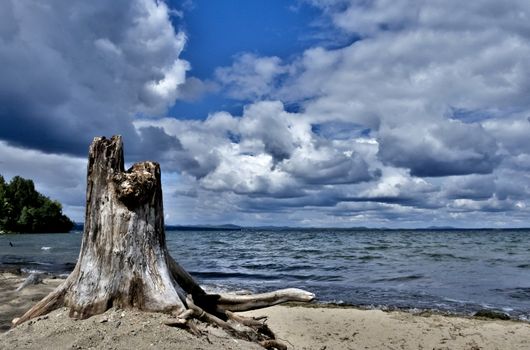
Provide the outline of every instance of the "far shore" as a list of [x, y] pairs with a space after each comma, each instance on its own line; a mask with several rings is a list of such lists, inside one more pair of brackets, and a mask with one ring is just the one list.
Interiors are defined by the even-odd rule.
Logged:
[[[363, 310], [353, 307], [331, 306], [312, 304], [308, 307], [296, 304], [289, 304], [243, 313], [252, 316], [268, 316], [268, 326], [292, 349], [312, 349], [319, 350], [342, 349], [465, 349], [469, 350], [488, 349], [530, 349], [530, 323], [517, 321], [488, 320], [470, 317], [461, 317], [430, 313], [415, 314], [399, 311]], [[168, 316], [162, 314], [144, 313], [132, 310], [109, 310], [104, 314], [77, 321], [69, 318], [67, 310], [62, 308], [50, 314], [28, 322], [10, 330], [11, 320], [19, 316], [64, 281], [58, 278], [44, 278], [43, 283], [28, 286], [19, 292], [14, 291], [24, 280], [23, 276], [13, 272], [0, 272], [0, 349], [22, 348], [27, 349], [41, 349], [49, 347], [56, 349], [109, 349], [130, 349], [130, 340], [134, 339], [135, 349], [162, 349], [179, 348], [177, 342], [181, 344], [181, 348], [206, 349], [260, 349], [252, 344], [231, 340], [214, 329], [201, 340], [182, 330], [163, 325]]]

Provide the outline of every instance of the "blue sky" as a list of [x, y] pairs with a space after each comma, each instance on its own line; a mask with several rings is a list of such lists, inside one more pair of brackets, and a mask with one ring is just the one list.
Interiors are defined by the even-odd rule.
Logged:
[[[236, 56], [244, 52], [264, 56], [276, 56], [287, 60], [320, 41], [323, 32], [332, 30], [325, 25], [325, 21], [318, 19], [319, 12], [317, 8], [299, 1], [269, 0], [239, 1], [235, 0], [213, 1], [198, 0], [192, 2], [170, 1], [168, 5], [182, 10], [182, 17], [173, 17], [173, 24], [187, 33], [189, 42], [180, 56], [192, 64], [188, 75], [204, 80], [211, 80], [217, 68], [230, 65]], [[222, 91], [205, 95], [200, 101], [179, 101], [167, 112], [172, 117], [202, 119], [210, 113], [220, 110], [226, 110], [232, 113], [241, 113], [244, 105], [241, 101], [235, 100], [223, 95]]]
[[315, 8], [295, 1], [269, 0], [239, 1], [235, 0], [217, 1], [201, 1], [194, 1], [192, 5], [180, 7], [178, 2], [167, 2], [171, 6], [183, 9], [183, 19], [178, 18], [176, 25], [185, 30], [189, 38], [189, 43], [183, 52], [181, 57], [192, 63], [191, 74], [201, 79], [206, 79], [211, 77], [217, 67], [231, 65], [234, 56], [242, 52], [252, 52], [261, 56], [277, 56], [285, 58], [298, 53], [311, 45], [315, 40], [310, 33], [316, 30], [314, 21], [318, 12]]
[[49, 3], [10, 1], [0, 2], [0, 174], [8, 178], [18, 175], [34, 179], [38, 190], [63, 203], [65, 212], [77, 221], [83, 221], [87, 148], [94, 136], [121, 134], [124, 139], [127, 164], [146, 159], [161, 162], [167, 224], [216, 224], [318, 226], [419, 227], [434, 226], [485, 227], [528, 227], [530, 186], [530, 99], [530, 3], [522, 0], [431, 1], [401, 0], [295, 0], [213, 1], [97, 0], [82, 4], [65, 0]]

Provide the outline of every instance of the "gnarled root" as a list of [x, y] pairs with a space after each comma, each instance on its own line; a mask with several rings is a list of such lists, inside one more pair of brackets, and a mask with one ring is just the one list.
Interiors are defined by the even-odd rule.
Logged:
[[217, 326], [223, 329], [232, 336], [245, 340], [255, 342], [267, 349], [275, 349], [282, 350], [287, 349], [287, 346], [278, 340], [273, 332], [266, 324], [266, 318], [250, 318], [239, 315], [232, 311], [243, 311], [267, 307], [289, 301], [301, 301], [306, 302], [310, 301], [314, 298], [313, 294], [302, 290], [293, 288], [267, 293], [252, 295], [214, 295], [200, 294], [198, 299], [201, 306], [197, 305], [191, 295], [188, 295], [186, 302], [188, 310], [178, 315], [176, 319], [166, 322], [165, 325], [186, 328], [194, 334], [200, 334], [192, 321], [195, 319]]
[[258, 343], [266, 349], [274, 349], [283, 350], [287, 350], [287, 346], [279, 341], [277, 340], [265, 340]]
[[314, 294], [300, 289], [292, 288], [279, 290], [267, 293], [248, 295], [223, 294], [219, 295], [206, 294], [202, 288], [194, 281], [192, 277], [170, 257], [168, 265], [174, 277], [188, 294], [186, 301], [188, 310], [178, 315], [176, 319], [165, 323], [166, 325], [187, 329], [196, 336], [201, 334], [193, 321], [195, 319], [220, 327], [235, 337], [257, 343], [267, 349], [276, 349], [280, 350], [287, 349], [287, 346], [278, 340], [273, 332], [266, 323], [266, 318], [250, 318], [237, 315], [234, 311], [245, 311], [263, 308], [291, 301], [302, 302], [309, 302], [316, 298]]
[[52, 311], [62, 306], [63, 306], [66, 293], [71, 283], [69, 278], [64, 283], [60, 285], [46, 297], [40, 301], [29, 310], [20, 317], [16, 318], [12, 321], [12, 326], [14, 327], [24, 322], [37, 317], [47, 314]]

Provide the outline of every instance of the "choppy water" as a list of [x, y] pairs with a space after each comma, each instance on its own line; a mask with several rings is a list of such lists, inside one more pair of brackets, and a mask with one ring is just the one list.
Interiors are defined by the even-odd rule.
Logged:
[[[176, 260], [203, 284], [211, 288], [225, 290], [246, 289], [258, 291], [289, 287], [299, 287], [315, 292], [320, 302], [338, 302], [373, 307], [416, 309], [431, 309], [468, 314], [480, 309], [489, 308], [502, 310], [514, 317], [528, 320], [530, 316], [530, 230], [427, 231], [373, 231], [305, 229], [287, 230], [249, 230], [238, 231], [168, 231], [166, 237], [169, 250]], [[70, 234], [6, 235], [0, 236], [0, 265], [19, 266], [27, 269], [64, 273], [72, 270], [78, 256], [81, 233]]]

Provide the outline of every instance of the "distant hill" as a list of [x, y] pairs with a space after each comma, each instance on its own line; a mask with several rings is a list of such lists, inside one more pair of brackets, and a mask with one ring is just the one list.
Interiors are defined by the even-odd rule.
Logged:
[[73, 222], [66, 216], [62, 212], [62, 205], [58, 202], [52, 200], [36, 191], [32, 180], [26, 179], [16, 175], [8, 184], [0, 174], [0, 232], [49, 233], [54, 233], [69, 232], [73, 226]]
[[223, 225], [167, 225], [166, 230], [189, 231], [225, 231], [242, 230], [242, 227], [236, 225], [228, 224]]
[[454, 230], [459, 229], [451, 226], [430, 226], [425, 229], [432, 230]]
[[[166, 231], [239, 231], [243, 230], [258, 231], [291, 231], [302, 230], [325, 231], [404, 231], [416, 231], [420, 232], [425, 231], [470, 231], [493, 230], [507, 230], [512, 231], [517, 230], [528, 231], [530, 228], [521, 227], [511, 228], [461, 228], [450, 226], [433, 226], [417, 228], [390, 228], [386, 227], [372, 228], [360, 226], [352, 227], [314, 227], [280, 226], [275, 226], [271, 225], [267, 226], [241, 226], [230, 224], [224, 224], [222, 225], [166, 225], [165, 227]], [[73, 231], [83, 231], [84, 225], [83, 223], [74, 223]]]
[[[236, 225], [228, 224], [223, 225], [166, 225], [165, 228], [166, 231], [223, 231], [227, 231], [242, 230], [242, 227]], [[84, 223], [74, 223], [73, 230], [78, 231], [84, 231]]]

